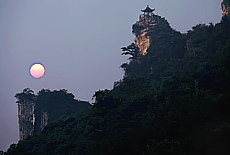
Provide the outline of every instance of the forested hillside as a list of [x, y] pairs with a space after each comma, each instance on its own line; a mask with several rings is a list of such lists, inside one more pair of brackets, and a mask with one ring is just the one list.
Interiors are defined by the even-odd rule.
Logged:
[[[72, 117], [64, 121], [48, 124], [39, 135], [32, 136], [16, 144], [12, 144], [6, 154], [12, 155], [41, 154], [60, 154], [101, 155], [135, 154], [164, 155], [193, 155], [216, 154], [221, 155], [230, 154], [230, 61], [230, 21], [229, 17], [223, 17], [220, 23], [207, 25], [201, 24], [195, 26], [184, 35], [172, 29], [167, 21], [159, 16], [155, 16], [158, 18], [158, 24], [150, 29], [148, 33], [151, 39], [151, 44], [145, 56], [131, 53], [131, 58], [128, 62], [121, 65], [125, 72], [122, 81], [118, 82], [112, 90], [101, 90], [94, 93], [95, 102], [92, 109], [77, 117]], [[142, 29], [133, 25], [133, 32], [135, 34]]]

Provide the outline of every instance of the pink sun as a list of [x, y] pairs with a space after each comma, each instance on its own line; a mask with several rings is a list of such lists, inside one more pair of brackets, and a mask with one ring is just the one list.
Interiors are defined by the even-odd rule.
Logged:
[[43, 65], [39, 63], [36, 63], [32, 65], [30, 69], [30, 74], [35, 78], [39, 78], [43, 77], [43, 76], [45, 73], [45, 69]]

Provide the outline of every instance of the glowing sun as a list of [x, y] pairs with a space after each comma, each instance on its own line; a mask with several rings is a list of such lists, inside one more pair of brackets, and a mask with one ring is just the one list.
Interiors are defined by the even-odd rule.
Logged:
[[39, 63], [36, 63], [32, 65], [30, 69], [30, 74], [35, 78], [41, 78], [45, 73], [45, 69], [43, 65]]

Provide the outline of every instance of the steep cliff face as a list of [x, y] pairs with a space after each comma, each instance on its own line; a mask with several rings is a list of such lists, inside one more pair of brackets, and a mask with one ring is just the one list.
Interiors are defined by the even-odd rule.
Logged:
[[35, 100], [36, 96], [32, 90], [28, 88], [25, 88], [22, 93], [18, 93], [14, 96], [17, 100], [16, 102], [18, 105], [18, 115], [19, 121], [18, 119], [19, 125], [19, 139], [22, 140], [28, 137], [28, 136], [33, 134], [34, 126], [34, 114]]
[[59, 91], [42, 90], [36, 95], [31, 89], [27, 88], [20, 93], [16, 93], [15, 98], [17, 99], [16, 103], [18, 103], [19, 132], [19, 136], [20, 140], [24, 140], [30, 135], [39, 134], [43, 130], [45, 126], [56, 121], [65, 120], [70, 117], [74, 117], [76, 116], [85, 110], [91, 108], [91, 105], [87, 102], [76, 100], [74, 99], [74, 95], [70, 93], [63, 89]]
[[[122, 55], [126, 55], [130, 54], [132, 57], [128, 58], [131, 60], [129, 63], [124, 63], [120, 66], [125, 70], [125, 77], [134, 76], [148, 76], [153, 73], [153, 66], [155, 66], [158, 61], [165, 60], [163, 61], [170, 60], [175, 60], [183, 57], [186, 50], [186, 35], [180, 33], [172, 28], [167, 20], [159, 15], [152, 13], [156, 9], [152, 9], [147, 6], [146, 9], [142, 10], [143, 13], [139, 16], [139, 20], [134, 24], [132, 26], [132, 33], [136, 36], [135, 41], [135, 45], [138, 46], [138, 54], [132, 53], [132, 50], [127, 50], [128, 52], [125, 53], [123, 52]], [[125, 51], [127, 48], [121, 47], [122, 51]], [[126, 47], [128, 48], [130, 46], [130, 45]], [[134, 60], [134, 55], [136, 56]]]
[[48, 125], [48, 119], [49, 121], [48, 112], [44, 111], [42, 111], [41, 114], [41, 118], [40, 131], [42, 131], [45, 126]]
[[155, 22], [153, 11], [156, 9], [152, 9], [147, 6], [144, 10], [140, 10], [144, 13], [139, 16], [139, 21], [136, 22], [133, 26], [133, 31], [136, 36], [135, 41], [135, 43], [139, 48], [142, 55], [146, 55], [147, 53], [147, 49], [149, 48], [150, 44], [150, 36], [148, 34], [149, 29], [154, 26], [156, 25]]
[[28, 137], [28, 136], [33, 134], [34, 126], [34, 121], [33, 117], [34, 111], [34, 103], [30, 102], [18, 102], [18, 110], [19, 126], [19, 136], [20, 140], [22, 140]]
[[136, 36], [135, 42], [136, 44], [139, 48], [142, 55], [146, 55], [147, 53], [147, 49], [149, 48], [150, 44], [150, 38], [151, 37], [147, 36], [147, 29], [146, 27], [143, 31], [142, 29], [140, 34]]
[[223, 16], [227, 16], [230, 17], [229, 12], [230, 14], [230, 0], [223, 0], [223, 2], [221, 4], [222, 12]]

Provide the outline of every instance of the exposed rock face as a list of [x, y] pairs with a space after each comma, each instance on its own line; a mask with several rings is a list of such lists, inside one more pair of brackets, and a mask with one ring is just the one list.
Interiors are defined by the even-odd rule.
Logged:
[[36, 96], [30, 88], [25, 88], [22, 93], [18, 93], [14, 96], [17, 100], [16, 103], [18, 103], [18, 107], [19, 129], [19, 134], [20, 140], [26, 139], [30, 135], [35, 135], [41, 133], [45, 126], [56, 121], [65, 120], [71, 117], [75, 117], [85, 110], [91, 108], [91, 105], [87, 102], [75, 100], [73, 94], [67, 92], [67, 90], [63, 89], [59, 91], [54, 90], [54, 91], [47, 90], [43, 89]]
[[146, 55], [147, 53], [147, 49], [149, 48], [150, 44], [150, 38], [151, 37], [147, 36], [147, 29], [143, 29], [145, 30], [142, 30], [140, 34], [136, 36], [135, 42], [136, 44], [139, 48], [142, 55]]
[[152, 9], [147, 6], [142, 12], [144, 12], [144, 13], [140, 15], [139, 20], [133, 26], [137, 28], [138, 33], [135, 33], [136, 36], [135, 43], [139, 48], [142, 55], [146, 55], [147, 53], [147, 49], [149, 48], [150, 44], [150, 38], [147, 33], [148, 33], [150, 27], [155, 26], [155, 21], [153, 11], [156, 9]]
[[230, 0], [223, 0], [223, 2], [221, 4], [222, 12], [223, 16], [227, 16], [230, 17], [229, 12], [230, 14]]
[[[34, 134], [35, 124], [35, 114], [34, 112], [35, 104], [31, 102], [26, 101], [28, 102], [22, 102], [24, 103], [17, 102], [18, 104], [18, 109], [19, 127], [19, 139], [21, 140], [26, 139], [29, 135], [33, 135]], [[41, 111], [40, 116], [39, 132], [40, 131], [42, 131], [45, 126], [48, 125], [48, 112], [44, 111]]]
[[33, 134], [34, 126], [34, 121], [33, 117], [34, 111], [34, 103], [30, 102], [26, 101], [28, 102], [18, 102], [18, 110], [19, 126], [19, 136], [20, 140], [22, 140], [28, 137], [28, 136]]
[[48, 125], [48, 112], [44, 111], [42, 111], [41, 114], [41, 118], [40, 131], [42, 131], [45, 126]]

